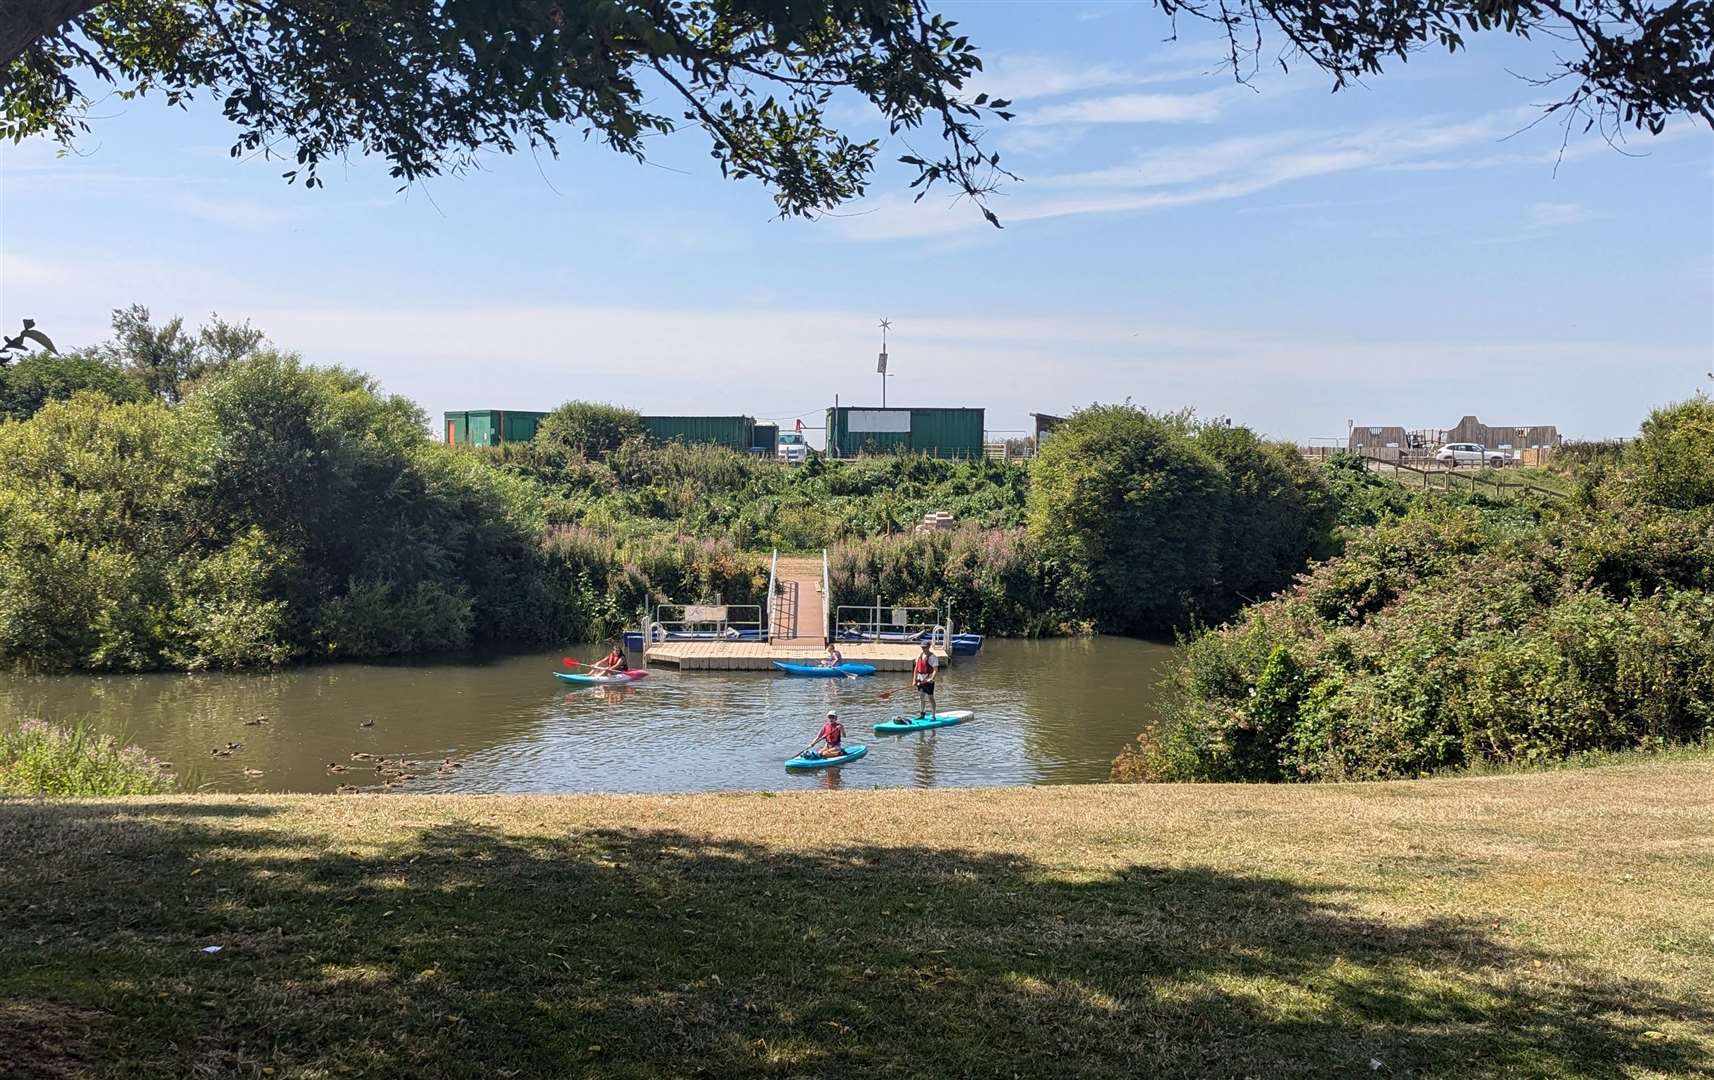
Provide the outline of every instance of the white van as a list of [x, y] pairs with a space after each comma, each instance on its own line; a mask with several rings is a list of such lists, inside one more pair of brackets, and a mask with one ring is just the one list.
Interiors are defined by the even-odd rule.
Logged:
[[791, 432], [782, 432], [778, 438], [777, 456], [780, 461], [792, 464], [802, 463], [806, 460], [809, 448], [802, 434]]

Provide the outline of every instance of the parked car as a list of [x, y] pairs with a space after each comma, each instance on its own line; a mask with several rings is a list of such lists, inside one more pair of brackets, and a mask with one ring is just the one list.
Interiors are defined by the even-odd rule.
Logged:
[[803, 463], [807, 458], [809, 447], [802, 434], [791, 432], [783, 432], [779, 435], [777, 454], [779, 460], [791, 464]]
[[1509, 457], [1505, 452], [1497, 450], [1490, 451], [1481, 444], [1469, 443], [1450, 443], [1440, 447], [1435, 456], [1435, 460], [1442, 465], [1455, 467], [1461, 465], [1486, 465], [1497, 468], [1502, 467], [1509, 463]]

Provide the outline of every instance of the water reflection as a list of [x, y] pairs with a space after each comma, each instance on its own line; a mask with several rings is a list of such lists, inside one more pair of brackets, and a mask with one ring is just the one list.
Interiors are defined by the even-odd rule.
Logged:
[[[342, 784], [378, 790], [390, 779], [374, 762], [403, 758], [414, 778], [394, 790], [482, 792], [639, 791], [1005, 785], [1102, 781], [1114, 754], [1152, 719], [1167, 649], [1123, 638], [1034, 642], [990, 641], [982, 656], [960, 661], [941, 680], [940, 708], [972, 708], [977, 716], [963, 725], [902, 736], [873, 736], [873, 723], [917, 712], [909, 691], [881, 700], [906, 677], [892, 672], [861, 680], [797, 680], [764, 673], [656, 671], [636, 686], [567, 689], [550, 678], [563, 652], [411, 666], [339, 665], [268, 674], [35, 677], [0, 675], [0, 711], [61, 721], [83, 718], [125, 736], [226, 791], [333, 791]], [[782, 762], [810, 742], [829, 708], [838, 709], [852, 740], [870, 745], [868, 756], [848, 766], [795, 775]], [[243, 745], [225, 756], [215, 753], [233, 741]]]

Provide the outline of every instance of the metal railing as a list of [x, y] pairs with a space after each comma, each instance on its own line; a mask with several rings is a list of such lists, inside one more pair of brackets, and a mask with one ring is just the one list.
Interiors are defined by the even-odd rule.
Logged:
[[878, 604], [864, 606], [840, 605], [836, 610], [836, 621], [830, 636], [832, 640], [846, 642], [876, 642], [913, 644], [925, 641], [946, 646], [950, 641], [949, 627], [937, 608], [925, 607], [891, 606]]
[[778, 562], [778, 552], [775, 548], [772, 553], [766, 596], [767, 600], [766, 619], [766, 628], [768, 640], [772, 642], [775, 626], [775, 613], [778, 600], [776, 593], [776, 589]]
[[824, 632], [824, 644], [833, 641], [833, 627], [828, 549], [824, 548], [823, 553], [822, 582], [822, 597]]
[[661, 604], [657, 606], [654, 617], [646, 628], [646, 638], [650, 643], [674, 640], [759, 640], [765, 637], [761, 605], [694, 604], [686, 605]]

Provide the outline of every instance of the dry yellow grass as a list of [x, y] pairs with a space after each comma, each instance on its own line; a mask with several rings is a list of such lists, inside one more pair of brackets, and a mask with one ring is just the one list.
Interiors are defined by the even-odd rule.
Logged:
[[1714, 763], [1705, 759], [1546, 774], [1347, 786], [1160, 786], [629, 797], [194, 797], [0, 805], [0, 845], [12, 855], [0, 886], [0, 1049], [4, 1076], [1013, 1076], [1692, 1076], [1714, 1071]]

